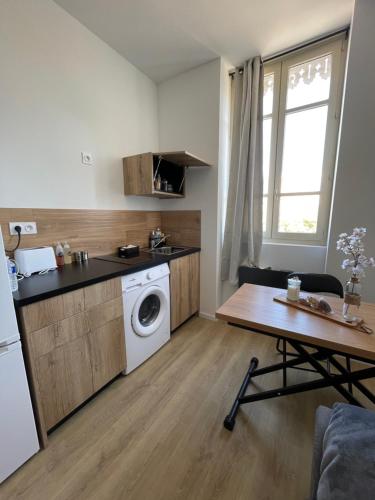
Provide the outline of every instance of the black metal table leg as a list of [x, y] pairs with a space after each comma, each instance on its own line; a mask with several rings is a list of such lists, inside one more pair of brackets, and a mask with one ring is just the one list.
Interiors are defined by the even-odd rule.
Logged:
[[235, 420], [240, 406], [239, 400], [244, 396], [251, 379], [252, 374], [258, 365], [258, 359], [255, 357], [253, 357], [250, 362], [249, 368], [242, 383], [239, 391], [230, 411], [230, 413], [226, 416], [223, 424], [225, 428], [231, 431], [233, 430], [235, 424]]
[[[373, 393], [359, 381], [354, 380], [354, 381], [350, 380], [347, 385], [351, 388], [351, 392], [349, 389], [349, 391], [352, 395], [352, 390], [353, 385], [366, 397], [374, 404], [375, 404], [375, 397]], [[350, 359], [351, 358], [347, 357], [347, 365], [349, 369], [350, 370], [345, 370], [345, 368], [341, 366], [341, 365], [335, 358], [331, 357], [330, 358], [331, 364], [335, 367], [341, 372], [339, 373], [345, 374], [345, 373], [350, 375], [352, 373], [350, 367], [351, 369]]]
[[284, 365], [283, 370], [283, 387], [286, 387], [287, 385], [287, 369], [285, 365], [287, 358], [286, 343], [285, 339], [284, 338], [282, 342], [283, 346], [283, 349], [282, 347], [283, 353], [283, 361]]
[[[350, 374], [351, 370], [351, 361], [349, 356], [346, 356], [346, 364], [347, 370]], [[353, 394], [353, 389], [352, 384], [350, 381], [348, 384], [348, 389], [351, 394]]]
[[[353, 396], [352, 391], [353, 387], [375, 404], [375, 395], [360, 382], [375, 377], [375, 361], [355, 355], [349, 355], [342, 352], [284, 337], [252, 328], [240, 326], [252, 332], [264, 334], [278, 339], [278, 348], [282, 343], [283, 350], [279, 350], [283, 356], [283, 362], [257, 369], [258, 359], [252, 358], [244, 379], [229, 414], [225, 417], [224, 424], [225, 428], [232, 431], [235, 425], [236, 416], [241, 405], [278, 397], [329, 387], [333, 387], [352, 404], [362, 406], [360, 402]], [[246, 395], [246, 391], [251, 379], [280, 370], [283, 371], [283, 386], [278, 388], [254, 394]], [[289, 386], [287, 385], [286, 372], [288, 368], [306, 369], [298, 366], [307, 362], [312, 369], [305, 370], [317, 372], [322, 378]], [[350, 362], [351, 358], [365, 363], [371, 367], [352, 372]], [[287, 343], [297, 352], [291, 353], [293, 359], [287, 360], [283, 353], [289, 354], [286, 348]], [[336, 355], [345, 356], [347, 363], [345, 368], [335, 357]], [[338, 370], [340, 374], [332, 374], [329, 369], [330, 364]], [[319, 363], [326, 360], [330, 363], [326, 369]], [[315, 349], [314, 353], [306, 349]], [[348, 383], [348, 390], [343, 386]], [[239, 325], [232, 323], [235, 327]]]
[[[327, 380], [330, 381], [332, 386], [353, 405], [361, 406], [358, 400], [348, 391], [337, 380], [339, 377], [332, 376], [328, 371], [323, 368], [318, 361], [311, 357], [309, 360], [309, 362], [317, 371], [320, 374]], [[304, 347], [296, 341], [289, 339], [288, 341], [292, 346], [299, 354], [304, 355], [308, 354]], [[350, 380], [348, 374], [348, 382]]]
[[[285, 362], [279, 363], [256, 369], [252, 374], [252, 378], [266, 374], [281, 370], [285, 367], [286, 368], [293, 368], [301, 364], [304, 364], [308, 362], [310, 358], [310, 356], [317, 360], [322, 361], [328, 358], [328, 354], [321, 352], [317, 352], [304, 356], [299, 356]], [[316, 372], [316, 370], [313, 371]]]
[[[313, 390], [320, 389], [327, 387], [335, 387], [347, 383], [350, 379], [353, 383], [362, 380], [375, 377], [375, 367], [373, 367], [353, 372], [350, 374], [335, 375], [293, 385], [270, 390], [259, 393], [244, 396], [239, 400], [240, 405], [260, 401], [277, 397], [290, 395]], [[355, 401], [354, 405], [363, 406], [357, 401]]]

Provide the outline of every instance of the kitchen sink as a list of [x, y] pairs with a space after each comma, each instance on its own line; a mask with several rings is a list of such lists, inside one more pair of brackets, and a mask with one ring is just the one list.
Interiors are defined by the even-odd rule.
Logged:
[[169, 255], [185, 251], [186, 249], [185, 247], [169, 246], [163, 246], [165, 247], [155, 248], [147, 251], [154, 254]]

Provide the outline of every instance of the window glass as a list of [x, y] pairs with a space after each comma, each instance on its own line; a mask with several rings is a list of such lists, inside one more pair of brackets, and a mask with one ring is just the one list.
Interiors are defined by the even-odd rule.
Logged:
[[270, 162], [271, 140], [272, 118], [268, 118], [263, 120], [263, 193], [268, 193], [269, 175]]
[[324, 152], [326, 128], [328, 106], [324, 105], [319, 107], [288, 114], [286, 116], [285, 121], [284, 142], [281, 181], [281, 193], [300, 192], [309, 192], [320, 191]]
[[271, 114], [273, 109], [273, 102], [274, 80], [274, 74], [272, 73], [270, 74], [269, 74], [264, 77], [263, 100], [263, 114], [266, 115]]
[[263, 211], [262, 215], [263, 219], [262, 218], [263, 228], [263, 232], [266, 231], [267, 227], [267, 212], [268, 198], [267, 196], [263, 196]]
[[320, 195], [303, 195], [301, 196], [281, 196], [280, 201], [278, 231], [282, 233], [316, 233], [317, 227], [319, 204]]
[[288, 109], [313, 103], [328, 99], [330, 91], [332, 58], [331, 53], [322, 57], [316, 58], [300, 64], [290, 67], [288, 73], [287, 103], [286, 108]]

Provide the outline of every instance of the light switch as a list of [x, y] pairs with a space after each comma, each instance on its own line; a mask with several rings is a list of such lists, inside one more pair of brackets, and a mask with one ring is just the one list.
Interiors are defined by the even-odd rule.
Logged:
[[81, 161], [82, 165], [88, 166], [92, 166], [93, 164], [93, 156], [91, 153], [87, 152], [81, 152]]

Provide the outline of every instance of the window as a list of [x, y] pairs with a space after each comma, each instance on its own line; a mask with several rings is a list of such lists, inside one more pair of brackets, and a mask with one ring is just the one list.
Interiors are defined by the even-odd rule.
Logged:
[[327, 232], [331, 197], [341, 101], [343, 56], [345, 52], [345, 40], [342, 38], [317, 46], [307, 51], [301, 51], [278, 62], [266, 64], [264, 70], [263, 127], [263, 228], [265, 241], [299, 243], [326, 244]]

